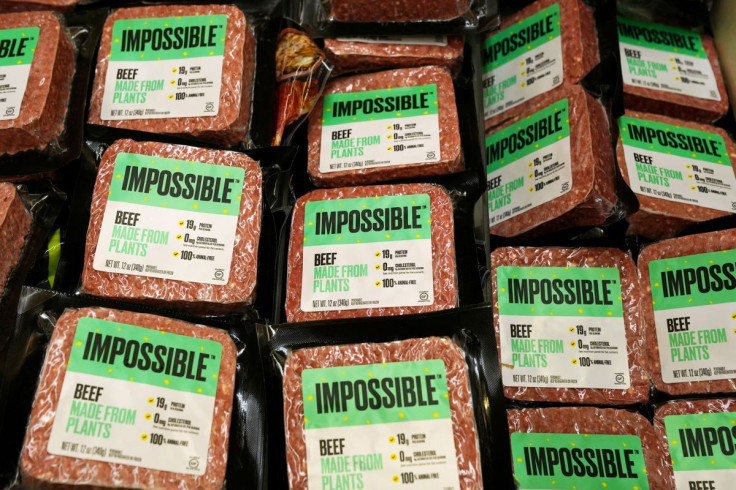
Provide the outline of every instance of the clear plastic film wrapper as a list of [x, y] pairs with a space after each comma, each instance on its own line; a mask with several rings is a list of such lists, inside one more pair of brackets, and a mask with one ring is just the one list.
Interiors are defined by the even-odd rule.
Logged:
[[276, 76], [277, 86], [276, 119], [274, 135], [272, 139], [272, 145], [277, 146], [289, 143], [297, 127], [306, 120], [306, 116], [312, 111], [331, 72], [331, 66], [325, 62], [325, 54], [304, 31], [296, 28], [289, 27], [282, 30], [279, 35], [276, 56]]
[[10, 12], [36, 10], [53, 10], [65, 12], [73, 9], [76, 5], [80, 3], [80, 0], [3, 0], [0, 4], [0, 12]]
[[736, 398], [718, 398], [714, 399], [681, 400], [664, 403], [656, 407], [654, 419], [654, 427], [661, 446], [662, 460], [669, 480], [667, 488], [682, 490], [698, 484], [726, 488], [734, 481], [733, 450], [729, 442], [721, 443], [724, 436], [733, 430], [733, 421], [736, 416]]
[[[455, 250], [453, 204], [447, 191], [440, 186], [427, 184], [397, 184], [312, 191], [298, 199], [293, 212], [288, 254], [286, 289], [286, 317], [289, 322], [369, 316], [403, 315], [453, 308], [458, 305], [458, 283]], [[344, 218], [350, 221], [340, 222], [339, 229], [333, 225]]]
[[527, 107], [522, 115], [486, 135], [487, 173], [489, 189], [490, 234], [506, 237], [521, 235], [534, 236], [557, 230], [582, 226], [598, 226], [621, 218], [616, 187], [616, 170], [610, 138], [610, 125], [603, 105], [578, 86], [569, 86], [562, 90], [542, 99]]
[[[290, 489], [306, 489], [309, 481], [320, 481], [307, 473], [315, 470], [308, 455], [308, 431], [306, 412], [311, 410], [310, 403], [315, 404], [304, 394], [314, 388], [305, 384], [309, 370], [318, 369], [325, 373], [366, 365], [374, 365], [378, 377], [382, 366], [395, 367], [406, 375], [426, 374], [423, 361], [441, 360], [444, 365], [440, 367], [442, 381], [447, 386], [438, 388], [438, 398], [446, 388], [451, 427], [452, 441], [436, 438], [430, 444], [447, 455], [447, 464], [440, 467], [430, 465], [431, 471], [441, 473], [443, 478], [453, 478], [461, 489], [482, 489], [480, 454], [467, 367], [463, 352], [451, 339], [444, 337], [429, 337], [403, 340], [387, 343], [373, 343], [307, 348], [293, 351], [286, 360], [283, 372], [284, 421], [286, 430], [289, 483]], [[372, 426], [359, 441], [362, 447], [354, 448], [355, 438], [346, 440], [354, 446], [348, 450], [357, 454], [376, 451], [385, 444], [380, 431], [369, 430], [382, 421], [391, 421], [391, 413], [397, 418], [384, 432], [389, 439], [389, 446], [394, 450], [406, 442], [396, 441], [396, 431], [406, 411], [414, 421], [411, 405], [401, 408], [372, 410], [360, 414], [368, 418], [375, 417], [376, 421], [364, 422]], [[413, 474], [421, 472], [421, 459], [416, 459]], [[381, 457], [396, 461], [396, 455], [380, 454]], [[398, 472], [398, 468], [389, 470], [383, 478], [390, 479], [389, 471]], [[371, 478], [366, 471], [362, 478]], [[435, 404], [434, 399], [425, 402]], [[440, 417], [436, 411], [433, 417]]]
[[649, 245], [642, 250], [637, 260], [642, 289], [642, 317], [645, 327], [647, 359], [654, 389], [672, 396], [725, 393], [736, 393], [736, 365], [733, 354], [736, 343], [736, 322], [734, 314], [736, 282], [733, 275], [736, 258], [736, 230], [728, 230], [685, 236]]
[[651, 239], [661, 239], [670, 238], [679, 234], [691, 225], [733, 214], [736, 201], [736, 179], [733, 168], [736, 158], [736, 146], [728, 132], [718, 127], [654, 114], [626, 111], [623, 117], [618, 120], [620, 133], [616, 149], [617, 163], [624, 180], [634, 193], [639, 205], [639, 209], [626, 218], [629, 224], [626, 234], [638, 235]]
[[[341, 77], [329, 82], [322, 97], [310, 115], [308, 133], [308, 171], [311, 179], [318, 186], [334, 187], [372, 183], [394, 179], [447, 174], [463, 171], [464, 165], [459, 120], [452, 77], [446, 68], [437, 66], [424, 66]], [[351, 95], [363, 102], [344, 115], [340, 108], [351, 103]], [[338, 142], [330, 135], [340, 135]]]
[[532, 3], [502, 21], [500, 28], [485, 35], [483, 43], [483, 63], [484, 95], [485, 125], [487, 130], [526, 112], [527, 103], [534, 102], [545, 95], [551, 97], [565, 90], [566, 86], [580, 83], [583, 79], [600, 61], [596, 28], [593, 9], [581, 0], [540, 0]]
[[[154, 6], [125, 8], [114, 11], [105, 22], [91, 95], [88, 122], [95, 125], [192, 138], [226, 147], [245, 144], [250, 123], [255, 71], [256, 43], [251, 22], [239, 7], [227, 5], [193, 5], [189, 6]], [[198, 33], [197, 39], [204, 38], [207, 42], [189, 40], [189, 46], [166, 45], [155, 39], [139, 42], [124, 33], [129, 29], [143, 29], [143, 22], [149, 22], [154, 28], [167, 29], [170, 23], [177, 23], [179, 27]], [[137, 76], [144, 69], [156, 83], [163, 79], [162, 87]], [[210, 22], [200, 25], [201, 16], [209, 17]]]
[[[159, 143], [119, 140], [106, 148], [101, 158], [93, 195], [80, 291], [97, 296], [173, 307], [210, 314], [235, 311], [253, 303], [256, 289], [260, 239], [262, 228], [263, 173], [257, 162], [242, 153]], [[156, 189], [168, 196], [170, 201], [162, 200]], [[112, 210], [113, 205], [123, 206], [117, 212]], [[153, 254], [162, 254], [159, 261]]]
[[[21, 458], [21, 482], [26, 487], [35, 488], [40, 486], [65, 484], [146, 488], [180, 488], [181, 486], [219, 489], [223, 487], [225, 476], [229, 430], [233, 399], [237, 352], [233, 342], [225, 331], [152, 315], [102, 308], [67, 309], [56, 322], [47, 353], [31, 413]], [[84, 351], [83, 344], [94, 336], [114, 336], [122, 325], [141, 328], [157, 334], [154, 343], [164, 346], [162, 352], [170, 352], [165, 344], [181, 346], [181, 336], [208, 342], [206, 349], [220, 352], [206, 355], [218, 360], [219, 367], [209, 366], [216, 376], [202, 382], [216, 385], [208, 395], [213, 397], [211, 413], [199, 422], [211, 419], [211, 423], [199, 430], [208, 434], [204, 461], [197, 459], [188, 472], [161, 471], [161, 461], [148, 460], [138, 465], [124, 455], [138, 450], [129, 446], [104, 453], [96, 452], [96, 456], [76, 456], [73, 449], [80, 447], [72, 443], [57, 444], [54, 428], [63, 419], [75, 420], [69, 414], [60, 412], [60, 402], [74, 392], [74, 387], [69, 387], [66, 379], [75, 370], [75, 376], [88, 371], [69, 363], [70, 359], [77, 359], [90, 369], [101, 363], [102, 359], [87, 361], [84, 355], [76, 351]], [[123, 438], [130, 429], [121, 424], [118, 417], [107, 429], [118, 438]], [[89, 330], [92, 323], [97, 326], [83, 341], [78, 334], [84, 322], [84, 329]], [[86, 399], [98, 398], [101, 404], [105, 399], [104, 388]], [[107, 364], [114, 364], [106, 373], [114, 372], [115, 360], [107, 357]], [[143, 433], [141, 444], [148, 444], [147, 439], [154, 436]], [[176, 379], [162, 383], [175, 389]], [[200, 465], [207, 467], [204, 472], [197, 471]], [[171, 334], [170, 341], [159, 334]], [[122, 368], [122, 360], [118, 358], [118, 369]], [[142, 412], [133, 417], [144, 418]], [[146, 385], [142, 385], [140, 393], [146, 390]], [[180, 463], [183, 469], [187, 460]], [[146, 403], [152, 407], [151, 398]], [[170, 373], [172, 377], [182, 374]]]
[[523, 401], [611, 405], [628, 405], [648, 402], [650, 385], [646, 367], [646, 350], [640, 308], [640, 289], [636, 268], [630, 256], [620, 250], [607, 248], [555, 248], [505, 247], [492, 251], [491, 258], [494, 323], [506, 398]]
[[432, 65], [444, 66], [456, 74], [462, 64], [464, 41], [462, 36], [428, 35], [400, 36], [380, 35], [378, 36], [329, 38], [324, 40], [325, 52], [336, 73], [360, 72]]
[[[606, 409], [590, 407], [565, 407], [561, 408], [522, 409], [508, 410], [508, 421], [513, 457], [514, 474], [518, 488], [527, 488], [533, 484], [554, 486], [555, 484], [591, 488], [620, 485], [630, 488], [670, 489], [668, 470], [664, 464], [658, 439], [650, 422], [641, 414], [620, 409]], [[560, 455], [561, 461], [569, 461], [568, 456], [575, 462], [571, 472], [553, 464], [554, 476], [542, 470], [530, 475], [528, 471], [540, 450], [548, 454]], [[615, 458], [625, 465], [625, 471], [602, 471], [596, 459], [585, 457], [592, 454], [597, 458]]]

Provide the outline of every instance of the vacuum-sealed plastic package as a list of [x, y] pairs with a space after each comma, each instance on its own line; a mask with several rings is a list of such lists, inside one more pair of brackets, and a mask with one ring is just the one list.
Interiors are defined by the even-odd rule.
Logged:
[[[358, 462], [347, 475], [354, 481], [362, 481], [366, 487], [376, 487], [390, 482], [397, 483], [410, 477], [431, 475], [433, 485], [464, 489], [482, 489], [479, 447], [466, 362], [462, 350], [447, 337], [427, 337], [390, 342], [318, 347], [296, 350], [287, 358], [283, 373], [284, 413], [290, 489], [299, 489], [324, 485], [326, 481], [342, 481], [343, 476], [331, 474], [331, 468], [320, 463], [320, 443], [326, 437], [339, 442], [341, 453]], [[397, 456], [402, 447], [410, 444], [413, 461], [410, 474], [402, 470], [403, 458]]]
[[569, 86], [551, 98], [544, 98], [529, 107], [517, 118], [491, 132], [486, 138], [489, 220], [491, 234], [509, 237], [526, 233], [535, 234], [579, 226], [599, 226], [618, 215], [614, 156], [610, 145], [610, 127], [603, 105], [578, 86]]
[[90, 103], [88, 122], [98, 125], [153, 133], [186, 136], [230, 148], [244, 142], [250, 123], [255, 63], [255, 40], [249, 20], [238, 7], [226, 5], [184, 5], [135, 7], [116, 10], [108, 18], [104, 27]]
[[728, 230], [685, 236], [652, 244], [644, 248], [637, 259], [642, 288], [642, 314], [645, 329], [649, 368], [654, 387], [661, 392], [676, 396], [700, 394], [736, 393], [736, 361], [733, 354], [736, 348], [736, 230]]
[[10, 155], [29, 150], [41, 150], [48, 151], [51, 146], [58, 145], [65, 128], [65, 122], [69, 109], [70, 95], [75, 68], [76, 51], [62, 18], [50, 11], [0, 14], [0, 40], [7, 50], [0, 60], [0, 75], [4, 83], [0, 100], [0, 155]]
[[483, 51], [483, 102], [486, 128], [490, 128], [525, 112], [525, 105], [539, 96], [560, 92], [561, 86], [578, 84], [599, 63], [598, 41], [592, 8], [580, 0], [538, 0], [503, 20], [499, 30], [488, 33], [484, 38]]
[[728, 111], [729, 102], [714, 42], [710, 36], [689, 29], [628, 18], [619, 15], [617, 20], [619, 47], [623, 82], [624, 105], [631, 110], [661, 114], [686, 120], [707, 123], [717, 120]]
[[458, 303], [453, 206], [447, 191], [440, 186], [427, 184], [398, 184], [382, 186], [371, 186], [312, 191], [298, 199], [293, 212], [287, 267], [286, 317], [288, 322], [369, 316], [401, 315], [454, 308]]
[[205, 313], [232, 312], [252, 303], [255, 295], [262, 208], [262, 172], [257, 162], [242, 153], [159, 143], [119, 140], [107, 148], [102, 155], [92, 201], [80, 291], [98, 296], [167, 306]]
[[629, 255], [617, 249], [603, 248], [555, 248], [505, 247], [494, 250], [491, 255], [493, 302], [495, 310], [494, 322], [505, 394], [510, 399], [526, 401], [610, 405], [645, 403], [649, 398], [649, 379], [646, 369], [645, 339], [641, 322], [639, 281], [634, 263]]
[[4, 296], [5, 286], [11, 272], [17, 265], [27, 237], [31, 230], [32, 217], [22, 201], [14, 185], [7, 183], [0, 183], [0, 235], [3, 239], [0, 243], [0, 255], [2, 259], [0, 263], [0, 297]]
[[464, 169], [463, 156], [455, 94], [451, 75], [445, 67], [427, 66], [345, 76], [328, 82], [323, 95], [310, 115], [308, 133], [308, 171], [311, 179], [317, 186], [334, 187], [372, 183], [393, 179], [455, 173]]
[[66, 309], [57, 321], [49, 345], [31, 413], [21, 458], [21, 479], [25, 486], [67, 485], [122, 486], [138, 488], [178, 488], [182, 486], [218, 489], [224, 485], [237, 353], [234, 343], [225, 331], [153, 315], [102, 308]]
[[325, 52], [336, 73], [360, 72], [431, 65], [444, 66], [454, 73], [459, 69], [462, 62], [464, 43], [463, 35], [437, 35], [409, 35], [405, 36], [381, 35], [376, 36], [328, 38], [324, 40]]
[[658, 115], [628, 111], [618, 120], [620, 135], [616, 150], [618, 166], [625, 181], [634, 193], [640, 208], [626, 219], [630, 223], [626, 234], [639, 235], [653, 239], [669, 238], [678, 234], [690, 225], [728, 215], [736, 211], [736, 171], [733, 166], [736, 161], [736, 146], [727, 132], [717, 127]]
[[650, 422], [641, 414], [619, 409], [604, 409], [592, 407], [551, 408], [508, 410], [508, 417], [513, 457], [514, 477], [520, 488], [576, 487], [581, 489], [603, 488], [670, 489], [668, 471], [657, 436]]

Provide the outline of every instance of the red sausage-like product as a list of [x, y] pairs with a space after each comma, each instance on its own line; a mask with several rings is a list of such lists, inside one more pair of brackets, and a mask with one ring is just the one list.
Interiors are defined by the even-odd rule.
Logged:
[[49, 12], [20, 12], [0, 15], [0, 41], [16, 48], [7, 56], [0, 59], [0, 76], [3, 86], [0, 96], [0, 155], [35, 149], [43, 150], [58, 140], [64, 130], [64, 123], [68, 110], [72, 79], [75, 71], [75, 49], [70, 36], [55, 13]]
[[644, 337], [641, 324], [639, 283], [634, 263], [630, 256], [620, 250], [604, 248], [556, 248], [507, 247], [494, 250], [491, 255], [494, 322], [505, 396], [515, 400], [610, 405], [642, 403], [649, 399], [649, 379], [645, 369]]
[[393, 179], [456, 173], [464, 169], [458, 116], [452, 79], [446, 67], [424, 66], [341, 77], [329, 82], [322, 97], [310, 115], [308, 133], [308, 173], [317, 186], [333, 187], [371, 183]]
[[625, 107], [633, 110], [661, 114], [686, 120], [711, 123], [728, 112], [729, 102], [714, 42], [710, 36], [678, 27], [618, 17], [618, 32]]
[[649, 368], [654, 386], [657, 390], [676, 396], [697, 394], [736, 393], [736, 280], [736, 229], [688, 236], [667, 240], [647, 246], [639, 255], [638, 266], [642, 287], [642, 314], [645, 329]]
[[579, 0], [540, 0], [532, 3], [503, 21], [499, 30], [489, 33], [485, 38], [483, 48], [483, 100], [486, 130], [526, 112], [526, 104], [545, 94], [552, 96], [565, 85], [578, 84], [599, 62], [598, 41], [592, 8]]
[[624, 179], [635, 194], [640, 208], [626, 220], [630, 223], [627, 234], [637, 234], [653, 239], [671, 238], [690, 225], [728, 215], [734, 211], [733, 204], [736, 200], [736, 178], [733, 165], [736, 160], [736, 147], [728, 133], [721, 128], [672, 118], [664, 116], [627, 111], [619, 120], [620, 136], [616, 151], [618, 164]]
[[81, 290], [97, 296], [184, 308], [204, 313], [234, 311], [254, 301], [261, 220], [262, 174], [258, 164], [247, 156], [236, 152], [211, 150], [159, 143], [118, 140], [107, 149], [102, 157], [93, 195]]
[[[328, 467], [320, 463], [320, 439], [341, 440], [342, 453], [359, 462], [348, 475], [354, 481], [360, 478], [367, 489], [399, 484], [401, 472], [433, 473], [435, 487], [481, 490], [480, 456], [466, 362], [462, 350], [448, 338], [429, 337], [378, 344], [361, 344], [308, 348], [295, 351], [287, 358], [283, 378], [284, 418], [289, 486], [293, 490], [320, 487], [343, 476], [331, 474]], [[397, 457], [402, 444], [411, 444], [411, 453], [417, 455], [410, 466]], [[348, 383], [356, 394], [366, 386], [384, 396], [347, 396]], [[409, 400], [404, 390], [415, 390], [414, 402], [397, 404], [397, 400]], [[380, 466], [373, 464], [373, 456], [380, 451], [383, 455]], [[330, 392], [337, 393], [340, 385], [346, 395], [331, 399]], [[405, 433], [408, 439], [404, 442], [398, 433]], [[332, 411], [326, 407], [336, 401]], [[369, 401], [370, 408], [362, 406]]]
[[[90, 100], [89, 123], [147, 132], [185, 135], [231, 148], [244, 140], [250, 121], [253, 77], [255, 68], [255, 41], [250, 26], [241, 10], [229, 5], [193, 5], [189, 6], [153, 6], [118, 9], [108, 17], [103, 30], [96, 73]], [[184, 37], [171, 34], [174, 30], [189, 33]], [[148, 39], [145, 32], [162, 32]]]
[[237, 355], [234, 344], [225, 331], [153, 315], [100, 308], [66, 309], [59, 318], [50, 341], [31, 413], [21, 457], [21, 477], [24, 488], [67, 488], [71, 485], [149, 489], [197, 488], [220, 489], [224, 484]]
[[426, 184], [399, 184], [314, 191], [298, 199], [294, 208], [288, 256], [286, 315], [289, 322], [370, 316], [400, 315], [449, 309], [457, 306], [457, 278], [454, 239], [453, 208], [448, 194], [442, 187]]
[[647, 419], [640, 414], [618, 409], [605, 409], [590, 407], [551, 408], [511, 410], [507, 412], [513, 457], [514, 475], [520, 488], [577, 488], [581, 489], [618, 488], [664, 490], [670, 488], [668, 470], [665, 465], [655, 431]]

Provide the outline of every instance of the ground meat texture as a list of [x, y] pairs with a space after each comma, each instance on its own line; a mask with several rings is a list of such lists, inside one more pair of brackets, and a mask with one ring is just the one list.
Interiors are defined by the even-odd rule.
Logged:
[[[527, 111], [528, 104], [546, 95], [552, 96], [557, 92], [564, 90], [564, 85], [577, 84], [600, 62], [598, 42], [593, 9], [580, 0], [537, 0], [511, 16], [504, 19], [498, 30], [504, 30], [556, 3], [560, 6], [560, 31], [562, 47], [563, 76], [562, 84], [548, 92], [516, 106], [508, 109], [486, 120], [485, 125], [486, 129], [496, 126]], [[487, 35], [486, 39], [492, 36], [499, 31], [493, 31]]]
[[570, 142], [572, 182], [568, 192], [547, 202], [490, 227], [490, 234], [508, 237], [525, 234], [538, 235], [557, 230], [579, 226], [597, 226], [603, 224], [612, 214], [617, 202], [615, 186], [615, 165], [610, 143], [610, 128], [605, 110], [599, 101], [593, 98], [579, 86], [569, 86], [528, 106], [523, 114], [493, 132], [516, 126], [518, 122], [559, 100], [567, 97], [569, 108]]
[[0, 263], [0, 297], [3, 296], [4, 288], [10, 274], [18, 262], [27, 236], [30, 230], [32, 221], [31, 215], [25, 207], [14, 185], [7, 183], [0, 183], [0, 237], [4, 237], [0, 242]]
[[618, 409], [606, 409], [591, 407], [565, 407], [563, 408], [551, 408], [508, 410], [509, 432], [536, 433], [601, 434], [638, 436], [641, 440], [649, 486], [653, 490], [661, 490], [670, 488], [668, 474], [661, 457], [661, 450], [655, 431], [647, 419], [640, 414]]
[[[287, 293], [285, 306], [287, 321], [291, 322], [371, 316], [382, 316], [401, 315], [434, 311], [457, 307], [457, 277], [454, 238], [454, 223], [452, 203], [447, 193], [442, 187], [426, 184], [396, 184], [398, 185], [371, 186], [312, 191], [298, 199], [294, 207], [288, 256]], [[303, 240], [305, 228], [305, 207], [308, 202], [378, 196], [396, 196], [413, 194], [427, 194], [430, 198], [432, 261], [432, 273], [434, 284], [434, 303], [424, 306], [388, 307], [372, 307], [356, 309], [308, 312], [301, 309], [304, 251]]]
[[[108, 17], [103, 29], [95, 78], [90, 97], [89, 123], [125, 129], [187, 136], [227, 147], [231, 147], [244, 141], [250, 123], [252, 90], [255, 67], [255, 41], [250, 26], [241, 10], [233, 6], [223, 5], [195, 5], [191, 6], [154, 6], [129, 8], [116, 10]], [[216, 116], [183, 117], [156, 119], [103, 120], [101, 116], [102, 104], [112, 39], [113, 25], [117, 20], [181, 16], [214, 15], [225, 14], [228, 19], [222, 73], [219, 110]]]
[[[656, 409], [653, 424], [661, 446], [662, 456], [669, 480], [667, 488], [676, 488], [671, 464], [672, 458], [669, 449], [669, 444], [666, 432], [665, 418], [670, 416], [696, 414], [711, 414], [732, 412], [736, 412], [736, 399], [732, 398], [721, 398], [717, 399], [706, 399], [671, 401], [663, 404]], [[710, 480], [707, 476], [704, 480]], [[720, 488], [718, 485], [713, 488]], [[710, 488], [701, 486], [700, 488]], [[678, 443], [684, 443], [678, 440]]]
[[[647, 246], [638, 257], [638, 267], [642, 288], [642, 314], [646, 338], [648, 367], [654, 387], [661, 392], [676, 396], [695, 394], [736, 393], [736, 376], [727, 379], [665, 383], [662, 377], [662, 369], [652, 301], [652, 288], [649, 267], [651, 262], [662, 259], [692, 255], [725, 250], [736, 249], [736, 230], [726, 230], [696, 235], [691, 235], [667, 240]], [[686, 298], [683, 298], [683, 307], [688, 306]]]
[[[153, 315], [102, 308], [83, 308], [78, 310], [68, 309], [59, 317], [49, 344], [31, 413], [21, 457], [21, 477], [24, 488], [64, 488], [82, 485], [94, 487], [121, 487], [145, 489], [205, 488], [220, 489], [224, 484], [233, 396], [237, 352], [234, 344], [226, 332], [211, 328]], [[205, 473], [201, 476], [162, 471], [131, 465], [54, 455], [47, 451], [61, 393], [78, 321], [83, 317], [97, 318], [221, 343], [223, 347], [212, 421]]]
[[[257, 163], [245, 155], [233, 152], [212, 150], [150, 142], [137, 142], [130, 140], [118, 140], [107, 149], [102, 157], [93, 194], [81, 287], [83, 292], [98, 296], [180, 308], [201, 312], [220, 312], [233, 311], [252, 303], [255, 298], [258, 250], [261, 225], [262, 174]], [[94, 260], [117, 155], [122, 152], [245, 168], [245, 176], [228, 283], [220, 285], [98, 271], [93, 266]]]
[[458, 70], [462, 61], [464, 41], [462, 36], [446, 36], [446, 45], [410, 44], [413, 36], [409, 36], [404, 39], [408, 43], [391, 41], [381, 42], [361, 42], [359, 38], [349, 39], [324, 39], [324, 46], [325, 52], [329, 60], [333, 65], [333, 73], [340, 73], [382, 70], [393, 68], [415, 67], [427, 65], [434, 65], [443, 66], [454, 72]]
[[703, 123], [711, 123], [727, 113], [729, 106], [728, 96], [722, 74], [715, 45], [711, 36], [700, 34], [701, 41], [713, 69], [717, 86], [720, 101], [706, 99], [624, 83], [623, 88], [624, 104], [627, 109], [644, 112], [661, 114], [689, 121], [695, 121]]
[[370, 0], [331, 0], [329, 9], [329, 13], [332, 19], [343, 22], [410, 22], [434, 20], [447, 20], [460, 17], [470, 10], [469, 0], [395, 0], [383, 2], [377, 2]]
[[[333, 80], [326, 86], [323, 97], [319, 100], [309, 117], [308, 138], [308, 173], [315, 184], [322, 187], [334, 187], [379, 182], [393, 179], [447, 174], [458, 172], [464, 168], [457, 110], [452, 79], [446, 68], [435, 66], [426, 66], [343, 77]], [[388, 88], [422, 86], [428, 84], [436, 84], [437, 88], [439, 128], [440, 161], [427, 163], [419, 162], [408, 164], [326, 172], [320, 172], [320, 154], [322, 142], [322, 120], [324, 95], [328, 94], [361, 92]]]
[[0, 3], [0, 11], [6, 10], [9, 11], [34, 10], [40, 10], [53, 9], [59, 11], [68, 11], [73, 9], [79, 2], [79, 0], [5, 0]]
[[297, 350], [288, 357], [284, 369], [283, 382], [284, 416], [289, 486], [293, 490], [307, 488], [307, 452], [304, 429], [304, 409], [302, 393], [302, 373], [305, 369], [438, 359], [445, 362], [455, 448], [461, 489], [481, 489], [480, 458], [474, 417], [472, 396], [470, 391], [466, 363], [462, 351], [448, 338], [430, 337], [379, 344], [368, 343], [340, 346], [327, 346]]
[[497, 268], [503, 266], [538, 267], [604, 267], [617, 268], [620, 274], [623, 312], [628, 358], [630, 385], [629, 389], [527, 387], [521, 386], [504, 386], [504, 396], [514, 400], [611, 405], [620, 405], [646, 402], [649, 397], [649, 378], [645, 368], [644, 335], [642, 329], [639, 309], [640, 301], [639, 283], [635, 265], [630, 256], [620, 250], [607, 248], [545, 248], [523, 247], [504, 247], [494, 250], [491, 254], [493, 306], [494, 308], [494, 326], [499, 355], [501, 356], [501, 344], [499, 312], [499, 285], [497, 279]]
[[11, 154], [34, 149], [44, 149], [57, 142], [64, 131], [64, 124], [67, 114], [72, 81], [75, 69], [75, 49], [70, 36], [55, 13], [48, 12], [20, 12], [0, 15], [0, 28], [5, 29], [36, 27], [40, 30], [25, 90], [17, 118], [0, 120], [0, 154]]
[[[622, 141], [620, 137], [616, 149], [616, 156], [619, 169], [624, 180], [634, 192], [639, 204], [639, 209], [627, 218], [629, 224], [627, 235], [639, 235], [652, 239], [659, 239], [670, 238], [678, 234], [690, 225], [729, 215], [728, 212], [696, 205], [673, 201], [642, 193], [632, 187], [631, 180], [625, 158]], [[650, 114], [631, 111], [626, 111], [625, 116], [658, 122], [675, 127], [681, 127], [716, 134], [722, 137], [725, 143], [728, 157], [733, 165], [736, 160], [736, 146], [727, 132], [718, 127], [681, 120], [655, 114]]]

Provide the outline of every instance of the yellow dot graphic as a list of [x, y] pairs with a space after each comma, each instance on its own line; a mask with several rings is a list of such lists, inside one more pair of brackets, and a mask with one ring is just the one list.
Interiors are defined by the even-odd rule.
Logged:
[[152, 416], [150, 415], [152, 414], [148, 413], [144, 415], [144, 417], [146, 420], [150, 420]]
[[163, 381], [165, 385], [169, 385], [170, 383], [171, 382], [167, 379], [163, 379], [165, 380]]
[[146, 441], [148, 439], [148, 435], [147, 434], [143, 434], [140, 436], [141, 440]]
[[147, 400], [147, 401], [149, 404], [153, 404], [154, 402], [154, 398], [150, 397]]

